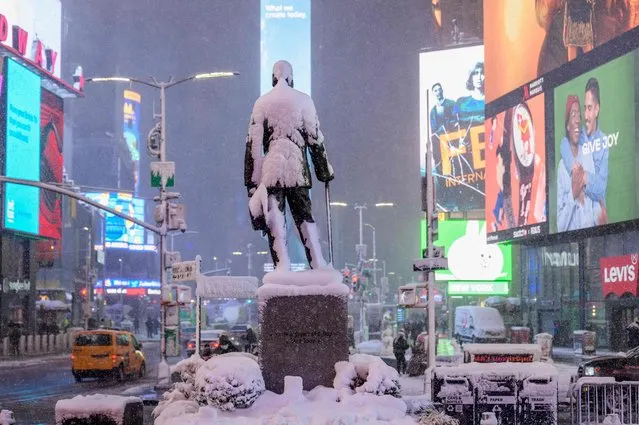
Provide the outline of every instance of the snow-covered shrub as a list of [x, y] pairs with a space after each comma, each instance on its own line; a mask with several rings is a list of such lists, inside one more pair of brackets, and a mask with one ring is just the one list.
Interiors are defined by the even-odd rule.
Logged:
[[164, 408], [158, 411], [158, 409], [162, 403], [154, 409], [153, 414], [155, 418], [154, 425], [167, 425], [176, 423], [175, 419], [179, 424], [181, 420], [185, 415], [197, 413], [199, 409], [199, 406], [196, 402], [187, 400], [178, 400], [164, 406]]
[[15, 424], [15, 421], [14, 416], [12, 411], [8, 410], [1, 410], [0, 413], [0, 425], [11, 425]]
[[335, 389], [340, 390], [348, 389], [353, 390], [359, 393], [369, 393], [377, 395], [391, 395], [395, 397], [400, 397], [401, 393], [401, 387], [399, 383], [399, 376], [396, 370], [386, 364], [379, 357], [363, 354], [356, 354], [349, 357], [349, 362], [344, 361], [336, 363], [335, 367], [336, 373], [333, 384]]
[[197, 370], [195, 380], [195, 399], [201, 405], [209, 405], [225, 411], [233, 411], [238, 408], [249, 408], [265, 390], [265, 385], [261, 371], [257, 362], [246, 356], [226, 354], [212, 357]]
[[163, 394], [163, 400], [159, 402], [155, 409], [153, 411], [153, 416], [158, 418], [162, 413], [167, 407], [169, 405], [176, 402], [183, 401], [194, 398], [193, 384], [181, 383], [176, 383], [172, 389], [168, 391]]
[[172, 373], [176, 372], [180, 374], [181, 381], [185, 383], [189, 383], [193, 384], [195, 380], [195, 376], [196, 372], [205, 362], [199, 355], [194, 355], [182, 360], [176, 364], [171, 369]]
[[434, 410], [430, 410], [424, 415], [420, 418], [418, 423], [422, 425], [459, 425], [459, 421], [449, 416], [444, 413]]

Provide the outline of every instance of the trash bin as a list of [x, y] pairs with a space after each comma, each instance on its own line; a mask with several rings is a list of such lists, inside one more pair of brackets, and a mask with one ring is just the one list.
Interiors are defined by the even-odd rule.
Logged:
[[517, 382], [516, 374], [505, 371], [503, 372], [479, 376], [475, 385], [476, 398], [475, 411], [476, 419], [474, 423], [480, 423], [482, 419], [483, 413], [493, 412], [499, 424], [516, 424]]
[[596, 332], [584, 330], [574, 330], [573, 333], [573, 345], [575, 354], [587, 355], [591, 354], [595, 354], [596, 350]]
[[527, 327], [511, 327], [511, 343], [516, 344], [525, 344], [529, 343], [530, 339], [530, 329]]
[[551, 376], [542, 376], [538, 375], [529, 377], [519, 381], [518, 395], [519, 399], [518, 406], [518, 425], [557, 425], [557, 417], [558, 385], [555, 377]]
[[474, 394], [471, 379], [467, 376], [456, 376], [447, 374], [452, 368], [445, 368], [436, 368], [432, 384], [433, 402], [442, 405], [445, 413], [449, 416], [459, 421], [460, 425], [474, 425]]
[[552, 350], [553, 336], [547, 333], [542, 333], [535, 335], [534, 340], [536, 344], [540, 345], [542, 354], [542, 360], [549, 360], [552, 356]]

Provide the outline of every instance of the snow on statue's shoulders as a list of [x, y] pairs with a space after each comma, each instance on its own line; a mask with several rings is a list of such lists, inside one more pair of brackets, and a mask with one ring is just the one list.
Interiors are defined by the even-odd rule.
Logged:
[[347, 296], [349, 293], [349, 289], [345, 284], [341, 283], [342, 277], [340, 273], [331, 267], [308, 270], [300, 272], [296, 272], [277, 270], [266, 274], [263, 279], [264, 285], [258, 289], [259, 298], [263, 299], [278, 296], [326, 295], [341, 296]]

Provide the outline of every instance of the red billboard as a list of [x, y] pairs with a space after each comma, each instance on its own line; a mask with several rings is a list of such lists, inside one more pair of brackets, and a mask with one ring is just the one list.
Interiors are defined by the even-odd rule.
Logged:
[[610, 294], [614, 294], [620, 297], [627, 293], [637, 296], [637, 279], [639, 276], [639, 254], [631, 254], [629, 255], [610, 257], [605, 257], [600, 259], [600, 266], [603, 289], [604, 297]]
[[[41, 95], [41, 117], [40, 124], [41, 138], [40, 181], [47, 183], [62, 183], [63, 176], [63, 132], [64, 116], [62, 99], [43, 89]], [[39, 234], [44, 237], [55, 239], [61, 239], [62, 206], [60, 194], [45, 190], [40, 190]]]

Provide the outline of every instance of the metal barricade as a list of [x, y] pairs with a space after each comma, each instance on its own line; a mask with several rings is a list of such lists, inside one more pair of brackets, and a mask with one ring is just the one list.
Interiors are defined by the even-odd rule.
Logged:
[[632, 425], [639, 424], [639, 382], [634, 381], [616, 382], [613, 378], [595, 377], [578, 379], [571, 390], [571, 416], [573, 425], [596, 425], [609, 424]]

